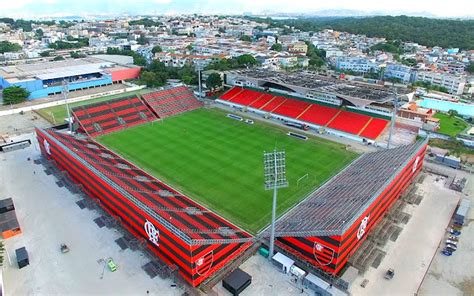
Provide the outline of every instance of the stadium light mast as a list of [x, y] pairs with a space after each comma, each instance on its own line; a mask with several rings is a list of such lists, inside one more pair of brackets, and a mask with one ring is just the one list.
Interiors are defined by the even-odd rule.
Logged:
[[286, 176], [285, 151], [277, 151], [275, 147], [274, 152], [264, 152], [264, 184], [265, 190], [273, 190], [272, 216], [271, 227], [270, 239], [269, 252], [269, 260], [271, 260], [273, 256], [274, 251], [275, 229], [277, 194], [278, 188], [288, 187]]
[[202, 76], [201, 71], [202, 73], [203, 68], [201, 64], [199, 64], [197, 65], [198, 75], [198, 80], [199, 94], [199, 98], [202, 99], [202, 82], [201, 80]]
[[70, 110], [68, 102], [68, 84], [66, 80], [63, 80], [62, 91], [65, 102], [67, 112], [68, 126], [69, 131], [72, 135], [72, 124]]
[[391, 140], [395, 123], [396, 119], [396, 115], [398, 108], [398, 96], [396, 88], [395, 87], [394, 94], [394, 98], [393, 102], [394, 106], [394, 111], [392, 115], [390, 128], [389, 133], [389, 135], [387, 145], [387, 149], [389, 149], [390, 148]]

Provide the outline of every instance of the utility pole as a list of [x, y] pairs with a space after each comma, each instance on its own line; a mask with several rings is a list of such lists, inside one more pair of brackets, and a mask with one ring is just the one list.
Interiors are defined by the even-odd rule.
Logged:
[[390, 128], [389, 132], [389, 136], [387, 144], [387, 149], [389, 149], [390, 148], [391, 140], [393, 132], [394, 126], [395, 126], [396, 116], [398, 108], [398, 94], [396, 89], [395, 87], [394, 94], [394, 100], [393, 102], [394, 106], [394, 110], [392, 115]]

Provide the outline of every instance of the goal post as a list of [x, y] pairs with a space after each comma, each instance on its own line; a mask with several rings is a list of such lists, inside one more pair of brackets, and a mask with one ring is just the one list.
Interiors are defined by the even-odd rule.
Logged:
[[299, 187], [299, 183], [304, 180], [307, 179], [308, 179], [309, 175], [307, 172], [306, 174], [301, 177], [298, 179], [297, 180], [297, 187]]

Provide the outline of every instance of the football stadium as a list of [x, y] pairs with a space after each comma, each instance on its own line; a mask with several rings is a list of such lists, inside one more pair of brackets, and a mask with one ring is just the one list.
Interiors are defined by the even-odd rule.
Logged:
[[329, 107], [292, 97], [241, 87], [230, 88], [218, 101], [253, 107], [267, 113], [284, 115], [283, 123], [288, 124], [287, 119], [295, 119], [291, 127], [249, 117], [243, 112], [233, 112], [215, 105], [205, 106], [186, 86], [177, 86], [139, 95], [128, 96], [72, 108], [73, 133], [51, 129], [40, 129], [36, 131], [42, 154], [62, 170], [128, 231], [146, 244], [149, 250], [167, 265], [173, 266], [188, 283], [195, 287], [206, 284], [235, 268], [268, 238], [267, 228], [271, 217], [271, 192], [265, 191], [263, 153], [276, 149], [286, 151], [286, 175], [290, 186], [279, 190], [276, 229], [276, 243], [279, 250], [330, 274], [338, 274], [364, 240], [365, 235], [380, 219], [421, 170], [426, 142], [359, 155], [343, 145], [303, 132], [315, 122], [358, 136], [376, 139], [388, 125], [385, 119]]

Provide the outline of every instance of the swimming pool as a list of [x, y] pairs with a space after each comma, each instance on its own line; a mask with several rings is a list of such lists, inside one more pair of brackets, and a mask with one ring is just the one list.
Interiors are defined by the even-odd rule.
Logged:
[[446, 112], [450, 110], [456, 110], [460, 115], [465, 116], [474, 116], [474, 105], [472, 104], [470, 105], [461, 103], [457, 103], [448, 101], [444, 101], [433, 99], [425, 99], [421, 100], [416, 103], [421, 107], [426, 108], [433, 109]]

